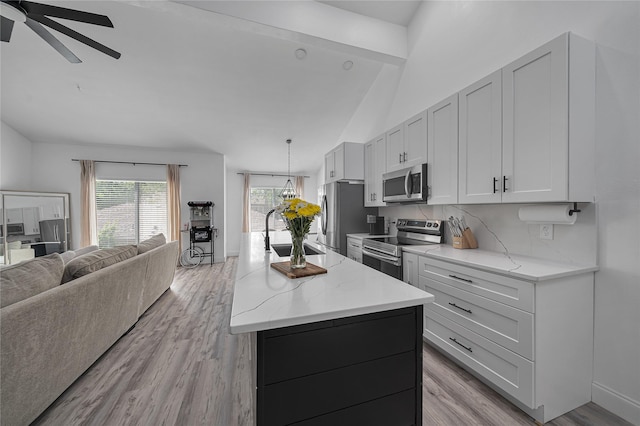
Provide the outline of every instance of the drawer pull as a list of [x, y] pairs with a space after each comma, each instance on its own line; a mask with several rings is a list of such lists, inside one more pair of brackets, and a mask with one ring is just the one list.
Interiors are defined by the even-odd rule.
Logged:
[[466, 282], [471, 283], [474, 281], [467, 279], [459, 277], [455, 275], [451, 275], [450, 273], [449, 277]]
[[461, 307], [457, 305], [454, 303], [449, 302], [448, 304], [458, 309], [466, 312], [470, 314], [472, 314], [472, 311]]
[[471, 348], [464, 345], [457, 341], [456, 338], [454, 338], [450, 337], [449, 339], [455, 343], [468, 351], [472, 353], [473, 352]]

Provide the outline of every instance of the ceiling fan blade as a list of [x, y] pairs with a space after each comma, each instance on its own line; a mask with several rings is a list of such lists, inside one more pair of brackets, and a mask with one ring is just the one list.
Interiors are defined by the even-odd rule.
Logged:
[[70, 63], [81, 63], [82, 61], [76, 56], [57, 39], [39, 23], [27, 17], [25, 24], [30, 28], [44, 40], [67, 59]]
[[121, 54], [108, 47], [69, 28], [53, 20], [41, 15], [32, 14], [30, 18], [57, 31], [77, 40], [91, 47], [116, 59], [120, 58]]
[[13, 21], [3, 16], [0, 16], [1, 20], [0, 23], [1, 41], [5, 42], [9, 42], [10, 40], [14, 23]]
[[103, 15], [55, 6], [27, 1], [21, 1], [20, 4], [23, 9], [29, 14], [47, 15], [53, 17], [82, 22], [90, 24], [104, 26], [113, 28], [113, 24], [107, 16]]

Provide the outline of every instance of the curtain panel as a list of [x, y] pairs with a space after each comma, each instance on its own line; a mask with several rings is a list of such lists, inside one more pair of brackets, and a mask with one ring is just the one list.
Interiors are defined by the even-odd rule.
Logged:
[[179, 241], [179, 247], [182, 248], [181, 235], [181, 196], [180, 173], [180, 167], [176, 164], [167, 164], [167, 203], [168, 241]]
[[250, 200], [251, 190], [250, 177], [250, 173], [244, 173], [244, 179], [243, 202], [242, 233], [251, 231], [250, 221], [251, 205]]
[[304, 196], [304, 176], [295, 176], [295, 192], [297, 196], [297, 197], [302, 199]]
[[96, 193], [96, 186], [95, 163], [93, 160], [80, 160], [81, 172], [80, 178], [81, 182], [80, 204], [81, 204], [80, 230], [81, 240], [80, 242], [81, 248], [93, 245], [98, 244], [97, 231]]

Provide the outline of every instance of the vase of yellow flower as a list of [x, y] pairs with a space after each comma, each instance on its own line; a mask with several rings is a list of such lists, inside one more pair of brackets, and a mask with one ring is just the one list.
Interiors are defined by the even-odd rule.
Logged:
[[292, 242], [290, 265], [292, 269], [297, 269], [306, 267], [306, 258], [304, 248], [304, 240], [309, 232], [311, 224], [316, 216], [319, 216], [321, 209], [318, 205], [297, 198], [289, 200], [284, 200], [275, 210], [280, 213], [287, 225], [287, 228], [291, 234]]

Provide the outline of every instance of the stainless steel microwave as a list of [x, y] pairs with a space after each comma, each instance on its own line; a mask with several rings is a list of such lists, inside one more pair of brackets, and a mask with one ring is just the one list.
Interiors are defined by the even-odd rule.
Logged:
[[6, 225], [7, 229], [7, 235], [10, 236], [20, 235], [24, 235], [24, 227], [23, 223], [9, 223]]
[[389, 203], [415, 203], [426, 202], [428, 194], [427, 177], [427, 164], [425, 163], [413, 167], [383, 174], [383, 201]]

